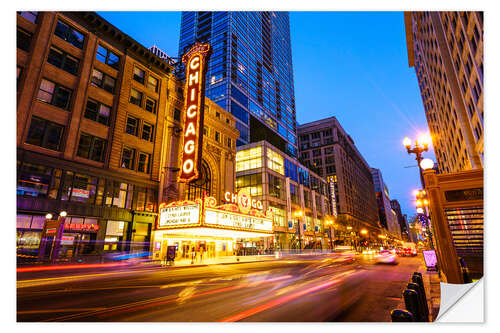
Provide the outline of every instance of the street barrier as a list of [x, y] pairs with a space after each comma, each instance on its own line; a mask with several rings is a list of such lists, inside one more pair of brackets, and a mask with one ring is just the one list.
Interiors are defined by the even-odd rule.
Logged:
[[414, 272], [412, 276], [412, 282], [417, 284], [419, 287], [419, 293], [422, 299], [423, 309], [423, 311], [426, 319], [429, 317], [429, 309], [424, 285], [423, 280], [422, 274], [418, 272]]
[[391, 321], [394, 322], [414, 322], [415, 320], [413, 315], [410, 311], [396, 309], [391, 311]]
[[414, 272], [409, 283], [408, 282], [407, 287], [403, 292], [403, 294], [406, 310], [397, 309], [391, 310], [391, 322], [429, 322], [429, 310], [422, 274], [418, 272]]
[[425, 322], [429, 320], [426, 317], [424, 301], [423, 297], [419, 289], [420, 289], [418, 284], [411, 282], [407, 284], [407, 290], [411, 290], [415, 291], [417, 295], [418, 307], [418, 313], [419, 314], [415, 313], [414, 314], [417, 318], [418, 321]]

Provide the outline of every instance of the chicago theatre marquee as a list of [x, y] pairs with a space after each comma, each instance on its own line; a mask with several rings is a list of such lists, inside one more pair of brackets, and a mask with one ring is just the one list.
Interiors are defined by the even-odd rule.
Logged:
[[[173, 123], [172, 127], [181, 126], [182, 130], [167, 136], [169, 150], [165, 152], [164, 161], [169, 160], [169, 164], [177, 167], [166, 167], [162, 184], [163, 190], [160, 196], [160, 207], [152, 242], [153, 258], [164, 258], [167, 246], [175, 245], [177, 250], [177, 259], [189, 257], [194, 252], [203, 251], [205, 258], [232, 255], [236, 252], [249, 254], [267, 248], [273, 235], [272, 213], [265, 210], [261, 202], [252, 199], [248, 193], [242, 192], [235, 193], [235, 167], [236, 141], [240, 134], [236, 130], [234, 116], [204, 96], [204, 86], [206, 79], [206, 64], [211, 52], [209, 44], [196, 43], [182, 58], [186, 71], [186, 76], [184, 90], [184, 105], [177, 107], [183, 110], [180, 124]], [[177, 173], [170, 172], [173, 168]]]

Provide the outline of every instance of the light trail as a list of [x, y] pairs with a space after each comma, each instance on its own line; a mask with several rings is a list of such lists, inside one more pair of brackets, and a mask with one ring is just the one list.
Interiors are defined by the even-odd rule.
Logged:
[[337, 279], [332, 281], [326, 282], [304, 290], [295, 293], [287, 296], [282, 297], [277, 299], [261, 305], [232, 316], [225, 318], [219, 322], [233, 322], [238, 321], [261, 312], [271, 308], [293, 300], [297, 298], [317, 291], [331, 286], [339, 282], [341, 280]]
[[17, 273], [24, 272], [46, 271], [61, 270], [70, 269], [93, 268], [100, 268], [104, 267], [105, 268], [110, 267], [125, 266], [130, 264], [128, 263], [110, 263], [108, 264], [84, 264], [70, 265], [48, 266], [21, 267], [16, 269]]

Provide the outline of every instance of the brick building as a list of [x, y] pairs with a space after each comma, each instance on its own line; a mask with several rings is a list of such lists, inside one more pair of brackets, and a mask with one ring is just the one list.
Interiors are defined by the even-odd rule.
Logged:
[[[61, 255], [70, 257], [76, 254], [99, 254], [110, 251], [149, 250], [159, 202], [181, 198], [194, 189], [174, 187], [178, 157], [179, 132], [183, 109], [183, 85], [172, 73], [173, 67], [93, 12], [17, 12], [17, 247], [20, 252], [37, 251], [45, 214], [67, 211], [66, 221], [71, 227], [65, 231], [66, 242]], [[206, 154], [212, 180], [207, 189], [216, 192], [221, 186], [233, 190], [235, 174], [228, 171], [235, 154], [235, 142], [239, 134], [234, 128], [234, 117], [207, 99], [207, 148], [212, 140], [225, 148], [213, 148], [212, 157]]]

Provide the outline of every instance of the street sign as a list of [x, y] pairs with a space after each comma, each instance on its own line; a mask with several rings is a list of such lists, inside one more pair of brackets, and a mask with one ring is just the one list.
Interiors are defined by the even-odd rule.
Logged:
[[427, 270], [436, 270], [437, 262], [437, 258], [436, 254], [434, 250], [425, 250], [421, 252], [423, 252], [424, 258], [427, 268]]

